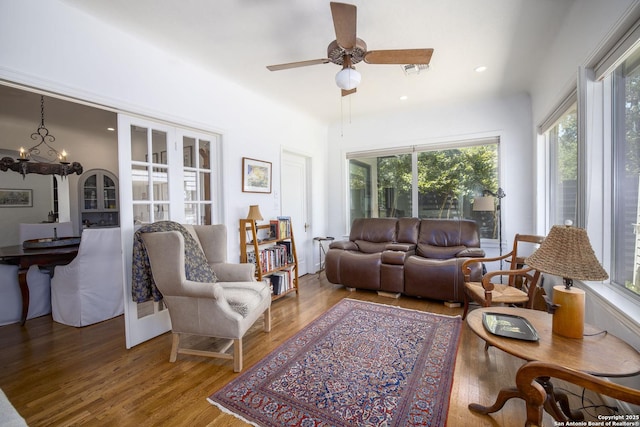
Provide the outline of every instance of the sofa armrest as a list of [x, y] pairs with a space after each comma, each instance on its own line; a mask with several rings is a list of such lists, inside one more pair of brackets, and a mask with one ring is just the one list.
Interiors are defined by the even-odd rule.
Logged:
[[344, 240], [340, 241], [332, 242], [329, 247], [331, 249], [335, 249], [350, 250], [355, 251], [359, 250], [359, 249], [356, 243], [352, 241]]
[[486, 255], [484, 250], [480, 248], [467, 248], [457, 253], [456, 256], [457, 258], [466, 257], [478, 258], [485, 257], [485, 254]]
[[403, 265], [408, 257], [415, 254], [414, 250], [405, 251], [399, 250], [386, 250], [382, 252], [381, 259], [381, 264]]
[[412, 251], [415, 252], [416, 246], [416, 244], [404, 243], [391, 243], [386, 246], [385, 250], [395, 251], [399, 251], [408, 252]]
[[234, 263], [215, 263], [211, 265], [216, 276], [220, 282], [240, 282], [255, 281], [255, 265], [250, 263], [232, 264]]

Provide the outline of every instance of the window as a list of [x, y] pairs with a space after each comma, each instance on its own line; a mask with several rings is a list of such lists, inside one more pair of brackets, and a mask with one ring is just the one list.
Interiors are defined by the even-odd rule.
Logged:
[[578, 163], [577, 111], [575, 102], [552, 128], [546, 132], [546, 138], [549, 144], [550, 150], [550, 224], [563, 224], [569, 219], [574, 225], [578, 225]]
[[455, 218], [473, 219], [478, 222], [482, 238], [497, 238], [497, 211], [473, 211], [472, 204], [474, 197], [481, 196], [488, 192], [496, 193], [498, 189], [498, 138], [466, 141], [436, 147], [420, 146], [370, 153], [351, 153], [347, 155], [349, 164], [350, 220], [360, 217], [394, 217]]
[[610, 276], [613, 282], [626, 288], [640, 296], [640, 207], [638, 193], [640, 189], [640, 51], [636, 51], [615, 70], [613, 77], [613, 186], [614, 201], [613, 205], [613, 263]]
[[212, 213], [213, 197], [212, 188], [214, 175], [211, 166], [213, 158], [212, 145], [209, 139], [212, 136], [206, 136], [207, 139], [183, 135], [183, 172], [184, 180], [183, 184], [185, 217], [185, 223], [190, 224], [212, 224]]
[[372, 202], [371, 195], [371, 170], [372, 166], [363, 162], [356, 160], [351, 160], [349, 164], [350, 200], [350, 218], [360, 218], [371, 217]]

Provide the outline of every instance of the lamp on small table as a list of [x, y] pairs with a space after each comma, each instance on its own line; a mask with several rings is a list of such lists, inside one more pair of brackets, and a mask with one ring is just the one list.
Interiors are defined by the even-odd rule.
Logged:
[[608, 275], [596, 257], [585, 229], [568, 225], [562, 226], [555, 225], [551, 230], [537, 251], [525, 260], [526, 264], [539, 271], [563, 278], [564, 286], [555, 286], [553, 290], [553, 302], [550, 306], [550, 310], [553, 314], [553, 332], [559, 335], [570, 338], [583, 338], [584, 328], [584, 316], [585, 294], [583, 290], [572, 288], [573, 280], [599, 281], [608, 279]]

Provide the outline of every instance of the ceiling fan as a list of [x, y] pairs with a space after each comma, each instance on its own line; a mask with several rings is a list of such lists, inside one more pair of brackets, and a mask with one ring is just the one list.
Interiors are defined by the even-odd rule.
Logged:
[[354, 65], [364, 60], [367, 64], [407, 64], [428, 65], [434, 50], [430, 48], [420, 49], [376, 50], [368, 51], [366, 44], [362, 39], [356, 37], [356, 6], [349, 4], [334, 2], [330, 2], [331, 11], [336, 35], [336, 39], [329, 44], [326, 58], [266, 66], [270, 71], [274, 71], [320, 64], [333, 63], [343, 67], [336, 75], [336, 83], [342, 90], [342, 97], [354, 93], [361, 80], [360, 73], [356, 71]]

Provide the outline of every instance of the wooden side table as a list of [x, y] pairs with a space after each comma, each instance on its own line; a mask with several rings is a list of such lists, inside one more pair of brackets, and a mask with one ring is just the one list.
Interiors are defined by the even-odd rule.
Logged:
[[[598, 376], [607, 377], [620, 377], [633, 376], [640, 373], [640, 353], [624, 341], [585, 323], [585, 337], [581, 339], [566, 338], [552, 333], [552, 315], [542, 311], [507, 307], [488, 307], [472, 310], [467, 317], [467, 323], [474, 333], [490, 345], [526, 361], [538, 361], [552, 363]], [[501, 313], [523, 317], [531, 323], [539, 335], [539, 341], [527, 341], [497, 336], [487, 331], [482, 322], [482, 313]], [[546, 411], [551, 414], [556, 421], [581, 420], [583, 414], [570, 411], [566, 398], [563, 394], [555, 392], [549, 378], [545, 377], [537, 380], [545, 389], [549, 397], [544, 406]], [[493, 406], [485, 406], [475, 403], [469, 404], [469, 409], [484, 414], [499, 411], [510, 398], [523, 398], [515, 386], [500, 391]]]

